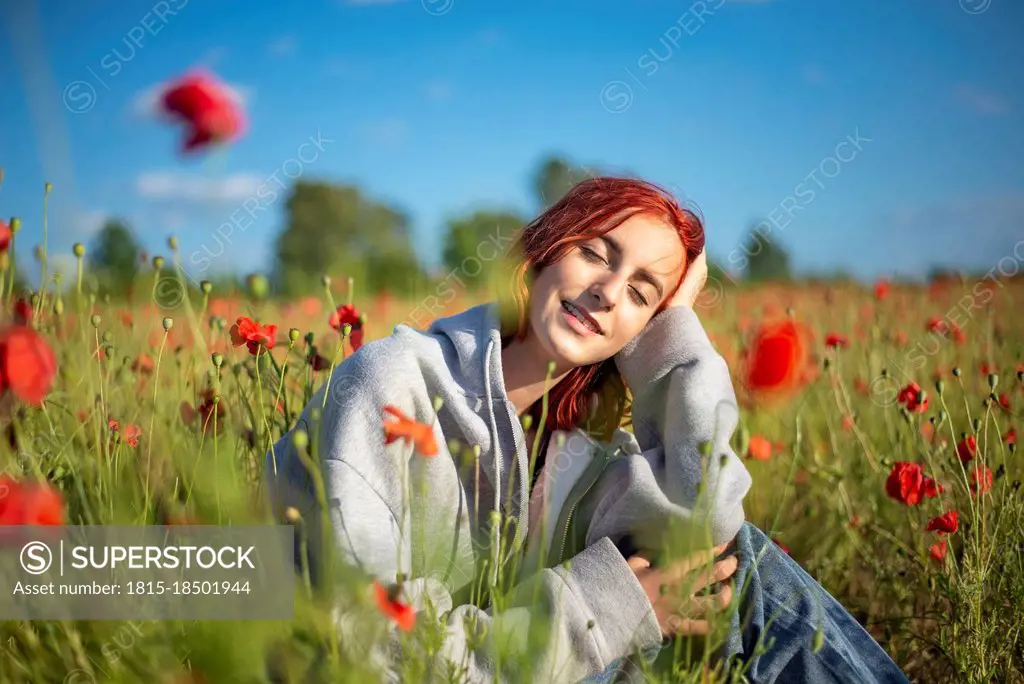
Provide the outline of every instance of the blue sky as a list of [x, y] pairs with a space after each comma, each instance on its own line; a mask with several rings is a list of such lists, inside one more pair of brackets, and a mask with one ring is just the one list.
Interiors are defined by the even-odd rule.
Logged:
[[[0, 0], [0, 165], [7, 171], [0, 193], [0, 215], [23, 217], [20, 260], [42, 239], [42, 186], [51, 180], [49, 251], [69, 253], [73, 241], [88, 241], [108, 214], [127, 218], [150, 253], [163, 252], [167, 235], [177, 234], [185, 258], [205, 245], [216, 252], [215, 230], [313, 136], [325, 140], [301, 176], [357, 183], [370, 195], [407, 211], [424, 261], [438, 262], [445, 218], [485, 205], [535, 212], [530, 179], [543, 155], [556, 151], [582, 164], [635, 173], [670, 188], [697, 206], [706, 219], [710, 256], [728, 268], [742, 261], [736, 246], [754, 218], [774, 216], [773, 234], [787, 245], [799, 270], [844, 268], [865, 279], [889, 274], [920, 275], [932, 264], [989, 270], [1024, 237], [1024, 43], [1024, 6], [1010, 0], [932, 0], [910, 3], [826, 0], [583, 1], [529, 0], [501, 3], [460, 0], [312, 0], [300, 3], [254, 3], [249, 0], [83, 3], [29, 0]], [[249, 132], [232, 147], [194, 159], [178, 156], [180, 131], [146, 113], [160, 85], [203, 64], [234, 88], [249, 114]], [[284, 217], [283, 196], [232, 242], [212, 267], [244, 272], [265, 268]]]

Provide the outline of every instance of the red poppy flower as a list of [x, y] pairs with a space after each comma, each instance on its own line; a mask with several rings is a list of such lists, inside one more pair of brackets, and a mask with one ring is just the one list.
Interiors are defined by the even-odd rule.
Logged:
[[1005, 393], [1001, 393], [998, 397], [997, 401], [1000, 406], [1005, 410], [1010, 411], [1010, 401], [1008, 395]]
[[973, 493], [980, 495], [984, 494], [991, 489], [993, 482], [993, 475], [991, 470], [987, 466], [978, 465], [971, 473], [971, 483], [970, 487]]
[[909, 340], [909, 335], [905, 331], [897, 330], [893, 337], [893, 342], [894, 346], [901, 347], [906, 346]]
[[143, 353], [134, 360], [131, 367], [134, 372], [146, 375], [151, 374], [154, 368], [154, 363], [153, 359], [149, 354]]
[[933, 316], [928, 319], [926, 326], [926, 330], [930, 332], [934, 332], [944, 336], [949, 332], [949, 326], [943, 319]]
[[882, 301], [888, 296], [890, 289], [889, 283], [885, 281], [880, 281], [875, 284], [874, 293], [875, 297], [878, 301]]
[[215, 401], [216, 394], [213, 389], [209, 389], [204, 392], [202, 400], [195, 408], [187, 402], [182, 402], [180, 409], [183, 422], [188, 425], [193, 423], [197, 415], [201, 418], [197, 429], [205, 432], [213, 423], [213, 416], [216, 411], [216, 429], [218, 434], [223, 431], [224, 424], [223, 417], [226, 413], [223, 402]]
[[948, 549], [948, 541], [944, 539], [929, 547], [929, 553], [930, 557], [937, 562], [942, 563], [946, 557]]
[[996, 372], [996, 368], [987, 362], [982, 362], [979, 367], [979, 370], [982, 375], [987, 377], [988, 375]]
[[390, 444], [399, 439], [403, 439], [413, 444], [417, 452], [428, 457], [437, 455], [438, 449], [433, 431], [432, 426], [414, 421], [395, 406], [386, 405], [383, 410], [397, 420], [385, 422], [383, 426], [385, 435], [385, 444]]
[[940, 495], [944, 491], [944, 487], [933, 479], [925, 475], [922, 486], [922, 496], [925, 498], [934, 498]]
[[956, 446], [957, 454], [962, 462], [966, 463], [974, 459], [977, 453], [977, 445], [975, 437], [972, 434], [962, 439]]
[[962, 345], [966, 343], [967, 339], [966, 333], [959, 327], [954, 325], [952, 328], [952, 332], [954, 340], [958, 345]]
[[186, 137], [183, 143], [183, 152], [190, 152], [214, 143], [230, 140], [241, 135], [245, 127], [244, 116], [238, 104], [230, 95], [228, 90], [210, 75], [196, 71], [169, 85], [162, 95], [161, 102], [163, 110], [166, 114], [183, 122], [186, 126]]
[[57, 368], [55, 355], [43, 337], [35, 331], [25, 326], [15, 326], [0, 334], [0, 392], [8, 388], [20, 399], [28, 404], [41, 405], [51, 388]]
[[373, 587], [377, 604], [380, 612], [393, 621], [401, 629], [408, 632], [413, 629], [416, 619], [416, 614], [413, 607], [398, 600], [395, 591], [388, 591], [378, 580]]
[[772, 446], [771, 442], [762, 436], [758, 435], [754, 435], [750, 437], [748, 448], [748, 457], [760, 461], [766, 461], [770, 459], [772, 454]]
[[927, 410], [928, 404], [928, 398], [917, 383], [912, 382], [901, 389], [897, 397], [897, 402], [904, 405], [909, 412], [918, 412], [923, 413]]
[[45, 483], [36, 484], [19, 482], [9, 477], [0, 477], [0, 526], [13, 525], [64, 525], [64, 505], [59, 491]]
[[852, 431], [855, 424], [854, 419], [849, 415], [845, 415], [842, 422], [842, 429], [847, 432]]
[[806, 328], [792, 320], [787, 319], [781, 322], [762, 325], [756, 333], [752, 344], [748, 352], [748, 366], [746, 376], [746, 384], [751, 390], [770, 392], [795, 389], [802, 383], [807, 358], [808, 336]]
[[930, 520], [924, 531], [935, 531], [941, 535], [948, 534], [953, 534], [957, 532], [958, 528], [958, 512], [954, 509]]
[[13, 309], [13, 316], [14, 322], [18, 325], [30, 326], [32, 321], [33, 313], [33, 309], [30, 302], [24, 298], [19, 298], [14, 302]]
[[825, 344], [827, 348], [835, 348], [848, 346], [849, 342], [847, 337], [841, 335], [833, 332], [828, 334], [826, 337]]
[[142, 430], [139, 426], [132, 424], [125, 424], [122, 434], [122, 440], [132, 447], [137, 447], [139, 443], [139, 439], [142, 434]]
[[234, 346], [246, 345], [251, 355], [257, 355], [261, 346], [268, 350], [275, 346], [277, 328], [276, 324], [261, 325], [247, 316], [240, 316], [230, 329], [231, 340]]
[[886, 492], [888, 496], [906, 505], [914, 506], [920, 503], [924, 494], [924, 478], [920, 464], [907, 462], [896, 462], [886, 482]]
[[1003, 441], [1007, 444], [1015, 444], [1016, 440], [1016, 433], [1015, 428], [1011, 428], [1007, 433], [1003, 435]]
[[316, 373], [317, 372], [331, 368], [331, 362], [327, 359], [318, 353], [314, 353], [309, 356], [308, 363]]
[[349, 324], [351, 327], [349, 337], [353, 350], [356, 351], [362, 346], [364, 332], [361, 318], [355, 308], [351, 305], [346, 304], [337, 308], [338, 309], [329, 316], [329, 326], [341, 333], [345, 324]]
[[7, 250], [13, 237], [13, 233], [8, 225], [4, 220], [0, 220], [0, 252], [8, 251]]

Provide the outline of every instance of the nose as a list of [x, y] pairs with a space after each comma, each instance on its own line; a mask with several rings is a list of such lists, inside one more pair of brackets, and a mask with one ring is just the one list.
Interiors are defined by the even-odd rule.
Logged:
[[609, 311], [614, 308], [618, 299], [621, 286], [615, 277], [612, 276], [605, 279], [596, 281], [589, 287], [589, 292], [594, 302], [596, 302], [595, 308]]

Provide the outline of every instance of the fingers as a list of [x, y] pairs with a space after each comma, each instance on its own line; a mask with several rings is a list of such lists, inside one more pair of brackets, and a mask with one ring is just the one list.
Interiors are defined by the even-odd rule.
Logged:
[[721, 590], [718, 593], [706, 596], [694, 596], [688, 602], [688, 604], [683, 612], [688, 616], [695, 618], [705, 617], [710, 613], [720, 611], [726, 609], [731, 602], [733, 594], [732, 584], [728, 583], [723, 585]]
[[672, 616], [668, 622], [667, 636], [707, 636], [710, 632], [710, 623], [705, 620], [695, 619], [686, 617]]
[[639, 554], [630, 557], [627, 561], [627, 563], [631, 570], [635, 573], [640, 570], [651, 567], [651, 563], [649, 559]]
[[695, 567], [691, 559], [684, 559], [666, 569], [666, 584], [681, 586], [681, 595], [689, 595], [717, 582], [723, 582], [734, 574], [738, 568], [738, 557], [730, 556], [725, 559], [710, 565], [707, 561]]

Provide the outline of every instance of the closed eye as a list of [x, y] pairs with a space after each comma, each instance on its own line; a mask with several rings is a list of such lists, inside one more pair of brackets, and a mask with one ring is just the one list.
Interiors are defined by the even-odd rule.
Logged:
[[[579, 248], [582, 255], [589, 261], [597, 263], [608, 264], [607, 260], [602, 256], [591, 248], [581, 245]], [[635, 303], [640, 306], [648, 306], [649, 302], [636, 287], [630, 286], [630, 296]]]

